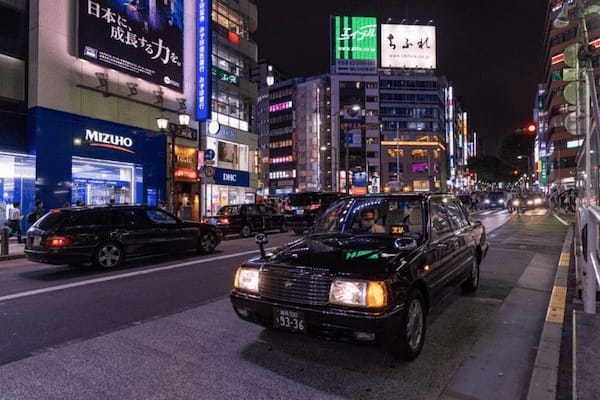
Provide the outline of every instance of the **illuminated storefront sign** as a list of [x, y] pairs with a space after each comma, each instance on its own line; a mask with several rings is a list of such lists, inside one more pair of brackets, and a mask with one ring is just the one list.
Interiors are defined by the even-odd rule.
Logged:
[[191, 147], [176, 145], [175, 148], [175, 176], [178, 181], [187, 181], [196, 182], [198, 179], [198, 150]]
[[[95, 130], [86, 129], [85, 137], [85, 141], [91, 146], [98, 147], [103, 147], [126, 152], [133, 153], [135, 152], [131, 149], [134, 143], [132, 139], [128, 137], [120, 136], [107, 133], [100, 132]], [[81, 143], [76, 137], [75, 144], [79, 144]]]
[[288, 101], [286, 102], [280, 103], [272, 105], [269, 106], [269, 112], [276, 112], [289, 109], [292, 108], [292, 101]]
[[212, 76], [212, 31], [211, 33], [212, 19], [211, 15], [212, 9], [212, 0], [198, 0], [197, 5], [197, 16], [196, 35], [197, 39], [196, 46], [197, 57], [196, 86], [196, 119], [199, 121], [205, 121], [210, 118], [211, 108], [211, 100], [212, 92], [211, 88]]
[[237, 75], [225, 71], [219, 68], [213, 66], [212, 68], [212, 72], [213, 76], [217, 77], [220, 81], [226, 82], [239, 87], [240, 79]]
[[436, 29], [434, 26], [416, 25], [401, 25], [381, 24], [381, 66], [385, 68], [411, 68], [432, 69], [436, 69]]
[[109, 68], [127, 73], [139, 78], [183, 92], [183, 41], [184, 23], [183, 0], [174, 0], [167, 2], [158, 2], [152, 7], [144, 7], [139, 2], [130, 2], [110, 0], [80, 0], [78, 14], [78, 52], [80, 58]]
[[377, 25], [377, 19], [373, 17], [362, 17], [334, 16], [331, 21], [332, 41], [332, 60], [334, 72], [339, 73], [375, 73], [377, 68], [378, 50]]

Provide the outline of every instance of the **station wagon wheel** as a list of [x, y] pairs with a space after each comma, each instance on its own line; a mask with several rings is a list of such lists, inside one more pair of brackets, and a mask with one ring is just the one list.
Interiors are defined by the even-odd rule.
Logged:
[[213, 253], [215, 249], [217, 244], [217, 240], [216, 235], [211, 232], [207, 232], [202, 235], [199, 240], [199, 246], [198, 251], [203, 254], [208, 254]]
[[409, 293], [405, 302], [405, 308], [402, 312], [399, 324], [396, 324], [393, 332], [387, 332], [387, 337], [384, 345], [387, 351], [400, 360], [409, 361], [413, 360], [418, 357], [423, 347], [426, 333], [426, 318], [425, 303], [423, 295], [420, 290], [413, 288]]
[[242, 237], [246, 238], [250, 236], [251, 236], [252, 231], [250, 226], [248, 225], [244, 225], [241, 230], [241, 233], [240, 233]]
[[97, 251], [94, 261], [96, 265], [102, 268], [116, 268], [122, 263], [123, 255], [122, 248], [121, 250], [120, 246], [114, 243], [107, 243], [100, 246]]
[[480, 266], [479, 257], [476, 255], [474, 255], [471, 268], [468, 279], [463, 283], [462, 287], [463, 293], [471, 293], [476, 291], [479, 285], [480, 277]]

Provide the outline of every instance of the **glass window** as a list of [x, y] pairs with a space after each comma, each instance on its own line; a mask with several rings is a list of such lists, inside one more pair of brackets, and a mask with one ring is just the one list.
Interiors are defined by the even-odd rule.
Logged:
[[143, 223], [143, 220], [139, 214], [139, 212], [133, 209], [128, 210], [112, 210], [112, 221], [113, 225], [134, 225]]
[[218, 215], [225, 216], [235, 216], [240, 214], [240, 206], [227, 206], [223, 207], [219, 210]]
[[450, 234], [453, 230], [451, 225], [449, 216], [448, 211], [446, 206], [441, 199], [432, 199], [430, 202], [430, 214], [432, 230], [432, 239], [434, 240], [442, 238]]
[[68, 225], [72, 227], [79, 226], [102, 225], [109, 225], [111, 221], [110, 220], [110, 214], [101, 212], [85, 212], [78, 212], [72, 213], [69, 217], [68, 221]]
[[415, 234], [422, 235], [423, 231], [423, 226], [421, 204], [418, 199], [370, 199], [357, 201], [349, 217], [349, 230], [353, 233], [379, 233], [396, 235], [410, 232]]
[[153, 209], [149, 209], [151, 210], [146, 210], [146, 214], [149, 219], [154, 223], [159, 224], [176, 224], [177, 220], [172, 216], [161, 210]]
[[461, 208], [455, 201], [449, 199], [446, 207], [452, 225], [454, 229], [459, 229], [464, 227], [468, 225], [467, 221], [466, 221]]

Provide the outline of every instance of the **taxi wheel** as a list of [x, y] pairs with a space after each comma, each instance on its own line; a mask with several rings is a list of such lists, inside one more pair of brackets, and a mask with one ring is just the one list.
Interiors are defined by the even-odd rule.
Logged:
[[469, 278], [462, 284], [462, 289], [463, 293], [473, 293], [478, 289], [480, 277], [480, 265], [479, 258], [476, 254], [473, 258], [471, 269], [469, 274]]
[[252, 231], [250, 226], [248, 225], [244, 225], [241, 230], [240, 235], [241, 237], [246, 238], [251, 236]]
[[397, 327], [393, 337], [385, 345], [386, 350], [392, 354], [395, 358], [406, 361], [411, 361], [417, 358], [421, 351], [425, 342], [426, 328], [426, 315], [425, 302], [422, 294], [418, 289], [414, 288], [408, 294], [406, 302], [406, 307], [402, 312], [401, 320]]

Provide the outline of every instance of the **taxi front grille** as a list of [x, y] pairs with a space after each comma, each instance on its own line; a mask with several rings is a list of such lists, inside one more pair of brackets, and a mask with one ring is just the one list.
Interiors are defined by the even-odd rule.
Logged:
[[328, 305], [330, 286], [333, 279], [325, 274], [312, 271], [293, 268], [267, 267], [262, 268], [260, 278], [260, 295], [265, 298], [299, 304], [312, 305]]

